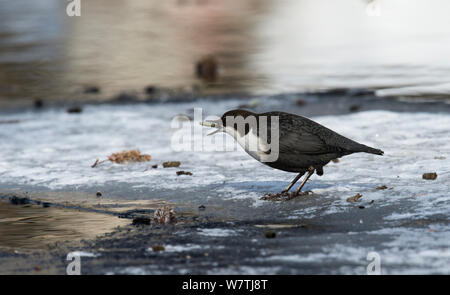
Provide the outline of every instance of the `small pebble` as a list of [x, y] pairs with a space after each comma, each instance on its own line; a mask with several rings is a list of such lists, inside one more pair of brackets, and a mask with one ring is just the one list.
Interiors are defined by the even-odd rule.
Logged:
[[165, 250], [164, 246], [160, 245], [154, 245], [153, 244], [152, 249], [154, 252], [163, 251]]
[[201, 205], [197, 208], [202, 211], [206, 209], [207, 208], [203, 205]]
[[190, 172], [186, 171], [178, 171], [175, 173], [179, 176], [182, 175], [186, 175], [190, 176], [194, 175]]
[[158, 165], [152, 165], [153, 170], [154, 169], [158, 168]]
[[376, 189], [379, 190], [383, 190], [387, 189], [387, 186], [385, 185], [381, 185], [383, 186], [377, 186]]
[[97, 197], [101, 197], [102, 196], [102, 192], [98, 191], [96, 194]]
[[356, 202], [361, 198], [362, 198], [362, 195], [359, 193], [357, 194], [352, 197], [347, 198], [347, 202], [355, 203]]
[[296, 103], [297, 106], [304, 106], [306, 103], [306, 101], [301, 98], [297, 98]]
[[146, 94], [152, 94], [156, 91], [156, 87], [154, 86], [149, 86], [147, 87], [146, 87], [144, 91], [145, 91]]
[[216, 59], [212, 56], [207, 56], [198, 61], [196, 65], [196, 73], [197, 77], [203, 79], [207, 81], [213, 81], [217, 79], [218, 73], [218, 63]]
[[422, 176], [423, 179], [430, 180], [435, 180], [437, 177], [438, 176], [436, 172], [432, 172], [434, 173], [424, 173]]
[[147, 217], [135, 217], [132, 222], [133, 225], [150, 225], [151, 221], [151, 219]]
[[178, 161], [171, 161], [167, 162], [164, 162], [163, 165], [164, 168], [175, 167], [179, 167], [181, 163]]
[[87, 94], [95, 94], [100, 93], [100, 88], [96, 86], [87, 86], [86, 88], [85, 86], [84, 93]]
[[77, 107], [77, 106], [75, 107], [71, 107], [67, 109], [67, 113], [80, 113], [82, 112], [82, 108], [81, 107]]
[[355, 112], [360, 110], [360, 106], [358, 105], [352, 105], [349, 107], [349, 111], [351, 112]]
[[276, 233], [273, 231], [266, 231], [264, 234], [266, 238], [274, 238], [276, 237]]
[[10, 202], [15, 205], [25, 205], [30, 203], [30, 199], [26, 198], [22, 198], [15, 196], [14, 196], [10, 198]]
[[43, 102], [44, 101], [40, 99], [36, 99], [35, 101], [34, 99], [34, 107], [37, 108], [42, 108], [44, 104]]

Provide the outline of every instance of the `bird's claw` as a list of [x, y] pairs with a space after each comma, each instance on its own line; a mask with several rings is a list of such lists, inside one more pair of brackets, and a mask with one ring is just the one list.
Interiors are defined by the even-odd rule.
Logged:
[[259, 199], [263, 200], [278, 201], [286, 200], [287, 198], [288, 200], [289, 194], [293, 194], [291, 191], [291, 193], [283, 191], [283, 192], [272, 194], [269, 193], [264, 195], [264, 196]]
[[260, 198], [261, 200], [278, 201], [287, 201], [295, 198], [299, 196], [305, 196], [313, 193], [312, 192], [312, 191], [299, 192], [299, 193], [294, 192], [290, 192], [282, 191], [283, 192], [272, 194], [267, 194]]

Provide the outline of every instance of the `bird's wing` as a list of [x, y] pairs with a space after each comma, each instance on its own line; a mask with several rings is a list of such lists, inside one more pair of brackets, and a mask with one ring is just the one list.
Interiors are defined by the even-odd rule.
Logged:
[[284, 128], [280, 131], [279, 148], [280, 152], [284, 152], [306, 154], [323, 154], [337, 151], [339, 149], [328, 145], [317, 135], [304, 130], [287, 130]]
[[[338, 134], [306, 118], [284, 113], [279, 113], [279, 126], [283, 128], [279, 128], [279, 151], [282, 152], [297, 154], [322, 154], [345, 151], [345, 149], [336, 142], [336, 144], [328, 139], [331, 136], [339, 136]], [[272, 135], [270, 140], [274, 139]], [[329, 134], [323, 134], [325, 133], [331, 133]]]

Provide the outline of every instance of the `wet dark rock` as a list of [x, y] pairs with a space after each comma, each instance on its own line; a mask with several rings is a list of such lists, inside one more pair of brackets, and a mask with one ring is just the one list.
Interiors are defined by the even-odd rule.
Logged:
[[33, 103], [34, 107], [37, 108], [42, 108], [44, 105], [44, 103], [42, 99], [35, 99]]
[[301, 98], [297, 98], [296, 103], [297, 106], [302, 106], [306, 105], [306, 101], [305, 100]]
[[274, 231], [270, 230], [266, 231], [265, 230], [264, 234], [266, 238], [274, 238], [276, 237], [276, 233]]
[[132, 94], [123, 92], [116, 96], [115, 96], [113, 100], [120, 102], [133, 102], [138, 101], [138, 99], [137, 95]]
[[97, 86], [86, 86], [83, 92], [86, 94], [96, 94], [100, 93], [100, 88]]
[[359, 111], [361, 107], [358, 105], [352, 105], [349, 107], [349, 111], [351, 112], [355, 112]]
[[435, 172], [431, 173], [424, 173], [422, 176], [423, 179], [428, 180], [433, 180], [437, 179], [437, 173]]
[[155, 164], [155, 165], [150, 166], [154, 169], [158, 168], [158, 165]]
[[16, 205], [22, 205], [29, 204], [31, 200], [28, 198], [21, 198], [16, 196], [12, 196], [11, 198], [10, 196], [10, 200], [11, 204]]
[[80, 113], [84, 110], [80, 107], [76, 106], [72, 107], [71, 107], [67, 109], [67, 113], [74, 113], [72, 114], [79, 113]]
[[313, 94], [317, 96], [326, 97], [336, 97], [334, 96], [340, 97], [344, 96], [357, 97], [363, 96], [374, 95], [375, 91], [373, 89], [359, 88], [332, 88], [324, 90], [323, 90], [319, 92], [313, 92], [309, 94]]
[[216, 59], [212, 56], [207, 56], [198, 61], [196, 65], [196, 73], [197, 77], [203, 79], [207, 81], [213, 81], [217, 79], [218, 73], [218, 63]]
[[349, 90], [349, 88], [332, 88], [330, 89], [329, 89], [315, 93], [316, 95], [325, 96], [345, 96], [348, 94]]
[[357, 194], [351, 197], [347, 198], [347, 202], [355, 203], [356, 202], [361, 198], [362, 198], [362, 195], [359, 193], [357, 193]]
[[102, 196], [102, 192], [98, 191], [96, 194], [97, 197], [101, 197]]
[[192, 176], [193, 174], [191, 172], [187, 171], [178, 171], [176, 172], [177, 176], [184, 175]]
[[365, 206], [360, 206], [357, 208], [361, 209], [365, 209]]
[[156, 92], [157, 88], [154, 86], [147, 86], [144, 90], [145, 93], [149, 95], [153, 94]]
[[134, 218], [133, 219], [132, 224], [135, 225], [150, 225], [151, 221], [152, 220], [148, 217], [139, 216]]
[[387, 186], [385, 185], [380, 185], [382, 186], [377, 186], [376, 189], [379, 190], [383, 190], [387, 189]]
[[160, 245], [154, 245], [153, 244], [152, 249], [154, 252], [163, 251], [165, 250], [164, 246]]

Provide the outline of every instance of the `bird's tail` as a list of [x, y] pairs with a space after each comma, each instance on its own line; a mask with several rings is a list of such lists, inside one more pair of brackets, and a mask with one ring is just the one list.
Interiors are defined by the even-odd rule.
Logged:
[[364, 152], [379, 155], [383, 155], [384, 153], [385, 152], [379, 149], [377, 149], [361, 144], [358, 147], [357, 152]]

